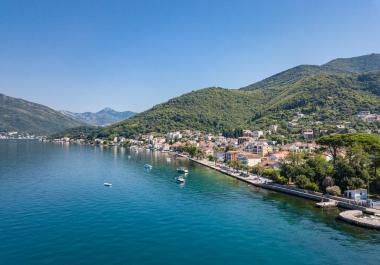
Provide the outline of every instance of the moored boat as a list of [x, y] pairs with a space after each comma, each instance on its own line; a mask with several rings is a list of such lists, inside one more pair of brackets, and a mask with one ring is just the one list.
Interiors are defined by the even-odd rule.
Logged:
[[177, 167], [177, 172], [180, 173], [187, 174], [189, 172], [187, 168], [185, 167], [179, 167], [178, 169]]
[[176, 182], [180, 183], [184, 183], [185, 182], [185, 178], [183, 176], [180, 176], [176, 177]]

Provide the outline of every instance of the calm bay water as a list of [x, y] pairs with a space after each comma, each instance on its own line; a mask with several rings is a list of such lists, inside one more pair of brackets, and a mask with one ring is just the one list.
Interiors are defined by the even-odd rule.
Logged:
[[[183, 160], [167, 161], [165, 155], [143, 151], [131, 154], [124, 149], [42, 143], [31, 141], [0, 141], [0, 264], [218, 264], [380, 264], [380, 233], [351, 226], [336, 220], [337, 210], [322, 210], [315, 208], [312, 202], [272, 192], [260, 190], [213, 171]], [[176, 167], [182, 165], [189, 167], [190, 171], [185, 186], [175, 183]], [[149, 173], [142, 167], [146, 162], [152, 164], [153, 168]], [[113, 183], [113, 187], [109, 188], [103, 186], [104, 181]]]

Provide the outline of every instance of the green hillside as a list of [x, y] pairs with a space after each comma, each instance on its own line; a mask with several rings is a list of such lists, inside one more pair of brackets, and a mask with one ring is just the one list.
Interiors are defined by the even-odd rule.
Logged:
[[315, 65], [301, 65], [284, 71], [269, 77], [263, 80], [242, 88], [240, 89], [245, 91], [259, 89], [266, 93], [273, 93], [272, 89], [273, 90], [278, 90], [293, 84], [298, 81], [304, 78], [321, 74], [335, 74], [344, 73], [344, 71], [319, 66]]
[[242, 127], [249, 123], [253, 117], [254, 113], [258, 112], [260, 107], [258, 103], [263, 101], [262, 95], [250, 92], [234, 90], [229, 90], [221, 88], [206, 88], [183, 95], [172, 99], [165, 103], [154, 106], [153, 108], [137, 115], [127, 120], [102, 130], [107, 134], [113, 134], [129, 136], [138, 133], [153, 132], [167, 132], [173, 130], [186, 129], [190, 129], [206, 131], [218, 131], [231, 130], [237, 127]]
[[376, 71], [380, 70], [380, 54], [371, 54], [367, 55], [350, 58], [339, 58], [331, 61], [324, 65], [324, 66], [332, 69], [336, 69], [346, 71], [357, 73], [362, 73], [372, 71]]
[[[344, 122], [351, 123], [353, 128], [361, 130], [369, 128], [374, 129], [379, 128], [379, 124], [366, 124], [354, 116], [360, 111], [366, 110], [376, 113], [380, 113], [380, 71], [360, 73], [344, 71], [333, 67], [330, 61], [329, 65], [319, 66], [303, 65], [287, 70], [256, 83], [238, 90], [231, 90], [219, 88], [207, 88], [185, 94], [158, 105], [129, 119], [100, 130], [98, 135], [102, 137], [121, 135], [129, 137], [141, 133], [153, 132], [162, 133], [175, 130], [189, 129], [213, 132], [231, 131], [238, 128], [259, 128], [266, 129], [271, 123], [281, 124], [288, 132], [297, 131], [305, 127], [311, 127], [317, 121], [324, 126], [332, 126]], [[298, 122], [297, 126], [290, 128], [289, 123], [297, 113], [305, 113], [305, 118]], [[338, 67], [343, 68], [345, 62], [351, 66], [358, 62], [357, 67], [364, 65], [362, 59], [358, 60], [352, 59], [340, 63]], [[376, 70], [376, 65], [372, 55], [364, 57], [370, 59], [371, 70]]]
[[0, 94], [0, 131], [10, 132], [11, 131], [26, 132], [41, 135], [49, 134], [67, 129], [68, 128], [79, 126], [84, 124], [64, 115], [59, 112], [45, 106], [27, 101], [22, 99], [14, 98]]
[[268, 100], [267, 104], [262, 110], [262, 117], [257, 122], [267, 123], [273, 120], [287, 120], [294, 115], [299, 112], [307, 115], [305, 121], [321, 121], [331, 123], [331, 122], [340, 123], [344, 121], [355, 121], [354, 115], [360, 111], [367, 110], [376, 113], [380, 113], [380, 72], [367, 74], [341, 74], [337, 75], [327, 74], [323, 74], [304, 78], [280, 91], [275, 96]]

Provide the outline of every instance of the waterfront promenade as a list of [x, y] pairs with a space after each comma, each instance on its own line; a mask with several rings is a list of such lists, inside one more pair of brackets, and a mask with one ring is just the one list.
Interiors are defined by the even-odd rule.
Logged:
[[374, 215], [375, 214], [380, 215], [380, 210], [378, 209], [365, 207], [361, 205], [359, 205], [356, 201], [341, 197], [301, 189], [294, 187], [287, 186], [275, 183], [271, 180], [267, 178], [260, 176], [255, 175], [244, 171], [232, 169], [227, 166], [203, 159], [201, 160], [192, 158], [182, 154], [177, 153], [178, 156], [186, 158], [194, 162], [210, 168], [227, 175], [239, 180], [258, 187], [283, 193], [315, 201], [319, 201], [332, 200], [336, 201], [338, 206], [345, 209], [354, 210], [358, 210], [368, 214]]

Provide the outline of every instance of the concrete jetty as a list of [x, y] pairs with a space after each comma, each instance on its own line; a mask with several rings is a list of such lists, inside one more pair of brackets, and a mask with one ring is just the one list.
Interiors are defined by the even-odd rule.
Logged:
[[380, 216], [374, 215], [364, 215], [363, 211], [357, 210], [347, 210], [349, 211], [344, 211], [339, 214], [339, 219], [351, 224], [367, 228], [375, 229], [380, 230]]

